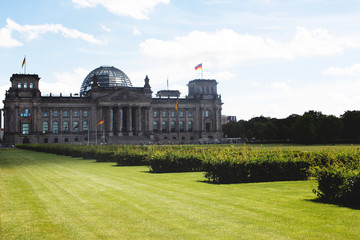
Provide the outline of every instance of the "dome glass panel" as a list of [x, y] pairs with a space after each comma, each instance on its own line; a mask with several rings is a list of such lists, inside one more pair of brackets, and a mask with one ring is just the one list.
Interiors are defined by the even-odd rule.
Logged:
[[99, 88], [103, 88], [108, 89], [116, 87], [132, 87], [132, 84], [129, 78], [125, 73], [118, 69], [112, 66], [102, 66], [98, 68], [97, 68], [90, 72], [84, 80], [81, 86], [80, 93], [82, 95], [88, 91], [91, 90], [91, 86], [93, 82], [94, 76], [95, 74], [96, 76]]

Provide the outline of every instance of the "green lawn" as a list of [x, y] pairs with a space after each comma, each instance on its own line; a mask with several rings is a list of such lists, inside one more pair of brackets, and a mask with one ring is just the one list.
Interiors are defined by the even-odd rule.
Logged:
[[311, 190], [317, 186], [315, 181], [281, 182], [220, 185], [206, 183], [202, 173], [185, 173], [155, 174], [149, 173], [147, 167], [116, 167], [114, 163], [97, 163], [93, 160], [86, 160], [16, 149], [0, 150], [0, 239], [360, 239], [360, 210], [319, 203], [312, 201], [315, 197]]

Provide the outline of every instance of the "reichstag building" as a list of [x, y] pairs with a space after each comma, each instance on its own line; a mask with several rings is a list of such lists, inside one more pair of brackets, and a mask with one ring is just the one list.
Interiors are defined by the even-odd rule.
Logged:
[[40, 77], [36, 74], [13, 74], [10, 79], [11, 87], [6, 93], [4, 104], [4, 136], [3, 140], [4, 144], [37, 143], [121, 144], [157, 143], [196, 143], [201, 139], [222, 139], [221, 120], [221, 97], [217, 92], [217, 80], [196, 79], [188, 82], [188, 95], [181, 99], [179, 90], [161, 90], [153, 97], [149, 79], [146, 75], [143, 87], [134, 87], [126, 74], [117, 68], [108, 66], [102, 66], [90, 72], [84, 80], [80, 89], [80, 93], [68, 96], [54, 95], [42, 96], [39, 87]]

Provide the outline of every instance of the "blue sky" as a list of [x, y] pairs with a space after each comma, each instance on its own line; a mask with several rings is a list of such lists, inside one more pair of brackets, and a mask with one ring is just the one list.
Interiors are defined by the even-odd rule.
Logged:
[[102, 65], [110, 65], [119, 68], [129, 76], [134, 86], [143, 86], [145, 75], [149, 76], [153, 92], [165, 89], [168, 78], [170, 89], [179, 89], [184, 97], [187, 93], [187, 82], [200, 77], [201, 73], [193, 68], [202, 62], [204, 78], [218, 80], [218, 91], [224, 103], [222, 114], [235, 115], [239, 119], [249, 119], [256, 116], [283, 118], [293, 114], [302, 114], [309, 109], [339, 116], [348, 110], [360, 110], [360, 27], [360, 2], [347, 0], [342, 1], [328, 0], [192, 0], [56, 0], [50, 1], [0, 0], [0, 91], [1, 107], [5, 92], [10, 86], [9, 80], [12, 74], [22, 72], [21, 64], [25, 54], [27, 59], [26, 72], [40, 75], [40, 89], [43, 95], [51, 93], [67, 95], [78, 92], [82, 81], [90, 71]]

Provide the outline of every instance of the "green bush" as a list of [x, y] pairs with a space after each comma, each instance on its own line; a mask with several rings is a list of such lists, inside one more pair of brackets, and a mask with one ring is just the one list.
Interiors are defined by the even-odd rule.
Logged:
[[344, 167], [333, 166], [326, 168], [317, 168], [314, 174], [318, 182], [318, 189], [313, 191], [319, 198], [321, 200], [325, 202], [347, 205], [360, 207], [360, 175], [359, 170], [352, 170], [348, 168]]
[[273, 181], [296, 180], [302, 180], [307, 179], [308, 174], [308, 170], [310, 166], [308, 162], [301, 159], [302, 155], [297, 151], [285, 151], [281, 150], [269, 151], [251, 151], [244, 149], [241, 153], [234, 149], [230, 149], [216, 155], [208, 156], [203, 162], [203, 168], [205, 171], [205, 176], [210, 181], [217, 183], [233, 183], [256, 182]]

